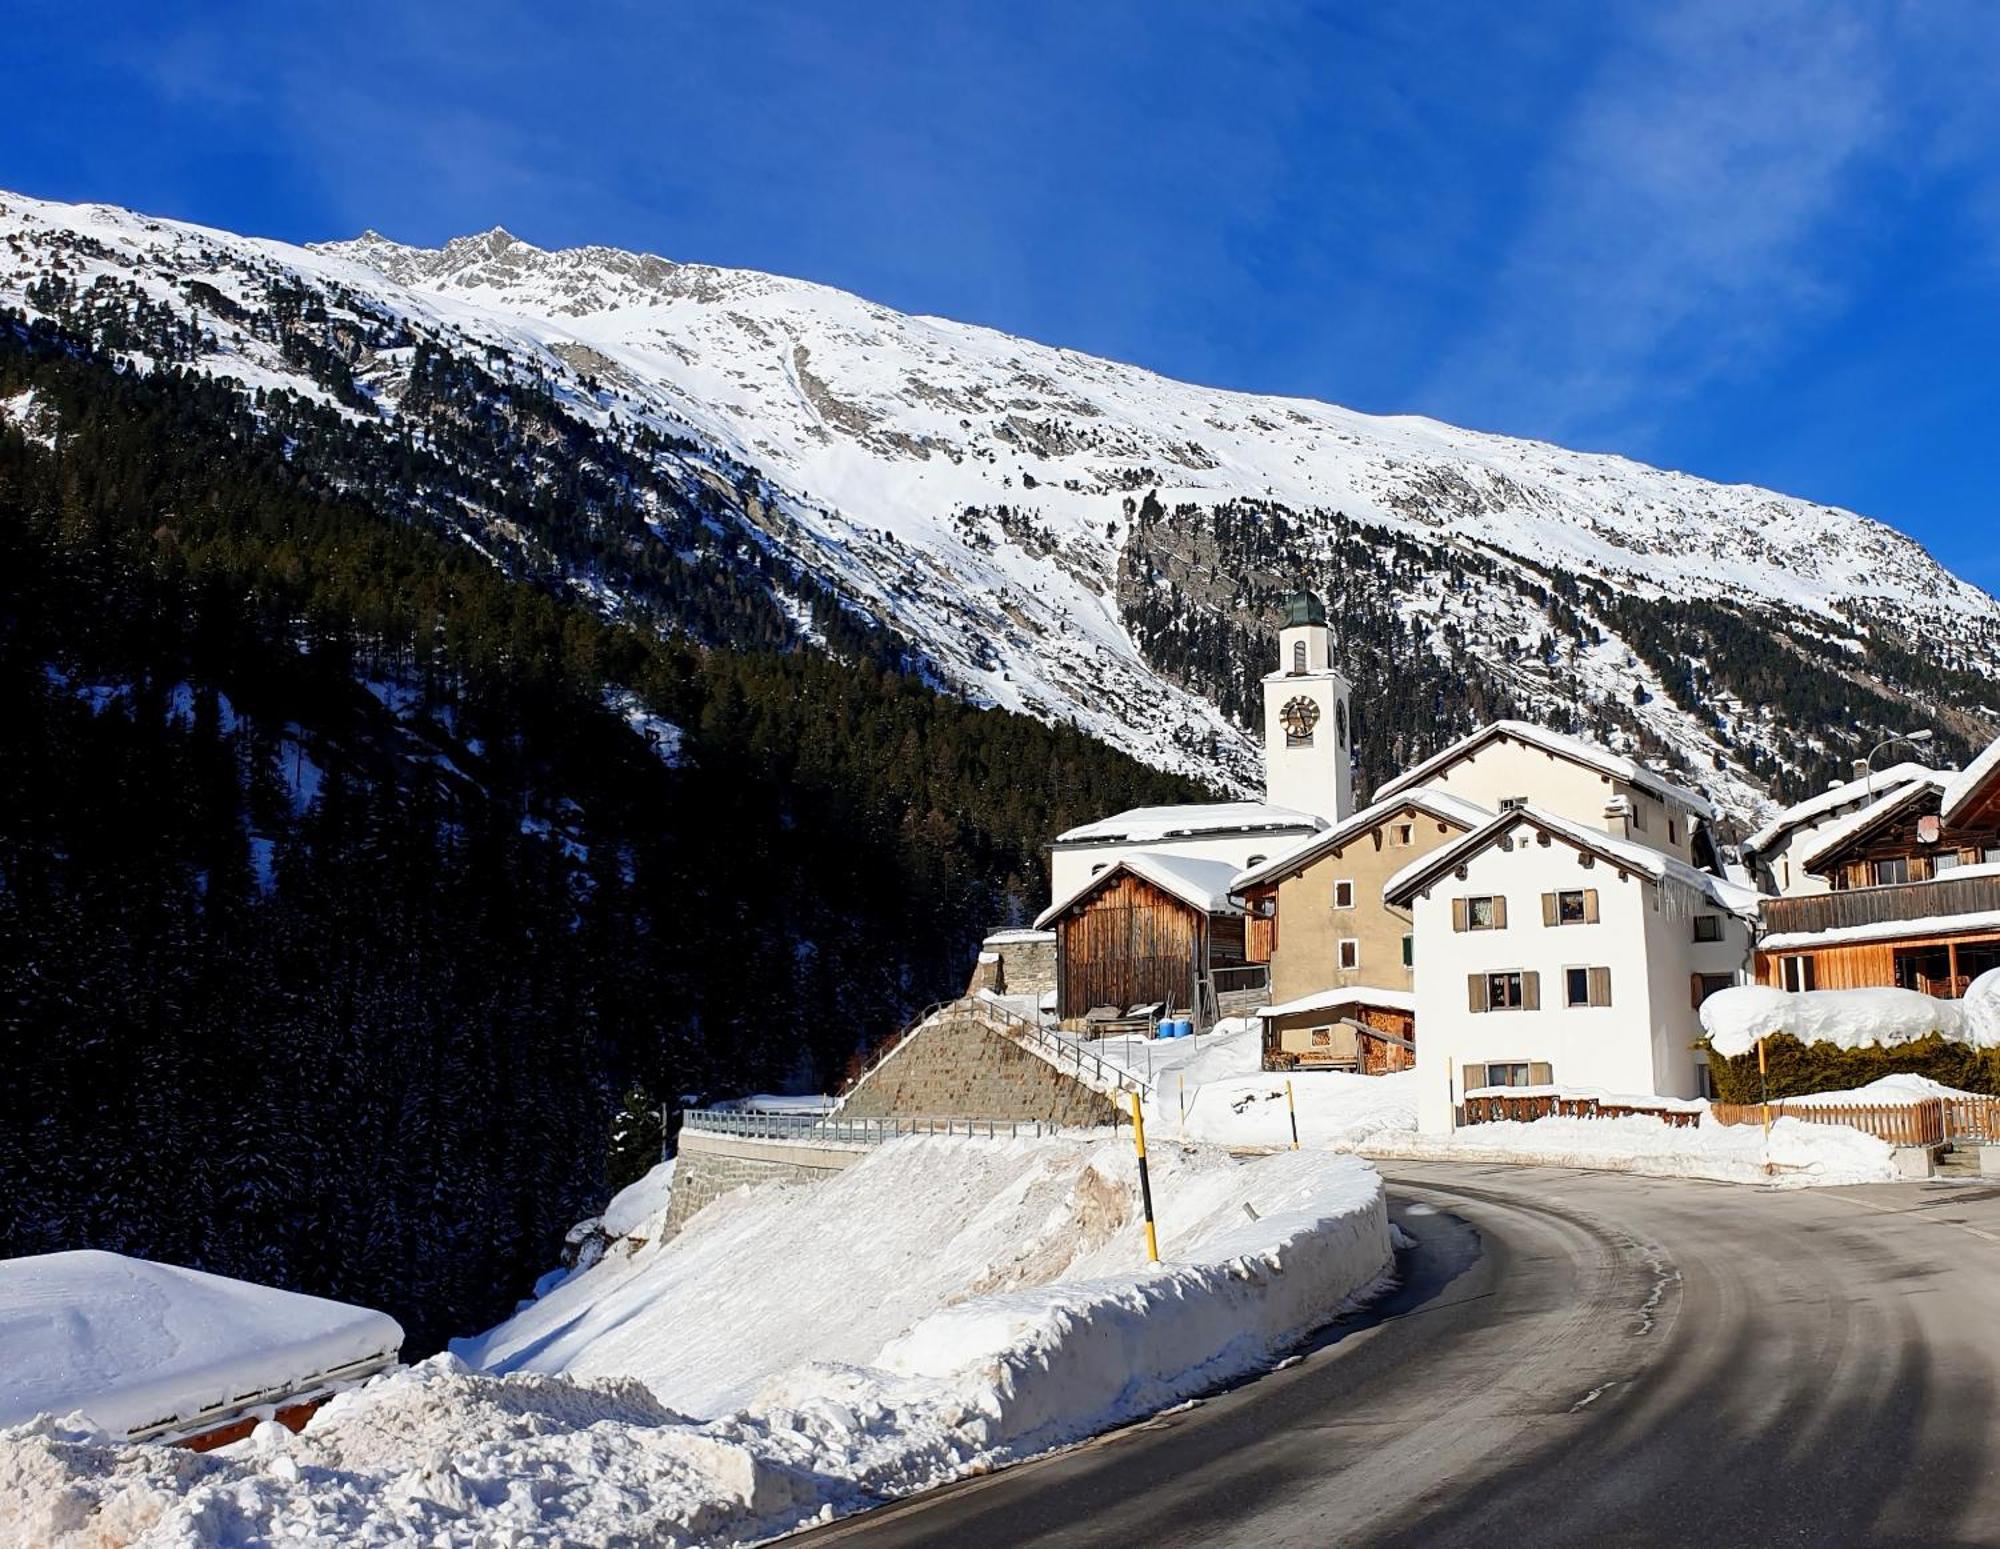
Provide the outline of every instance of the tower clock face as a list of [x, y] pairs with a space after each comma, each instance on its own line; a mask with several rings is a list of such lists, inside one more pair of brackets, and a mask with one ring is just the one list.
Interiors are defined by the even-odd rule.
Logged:
[[1288, 736], [1297, 739], [1310, 737], [1321, 713], [1318, 705], [1309, 698], [1300, 695], [1285, 703], [1280, 712], [1280, 721]]

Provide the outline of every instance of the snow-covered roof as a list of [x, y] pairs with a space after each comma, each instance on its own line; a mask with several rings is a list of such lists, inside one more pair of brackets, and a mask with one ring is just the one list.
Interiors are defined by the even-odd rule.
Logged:
[[1781, 932], [1764, 937], [1758, 943], [1759, 950], [1769, 952], [1794, 951], [1839, 944], [1877, 940], [1944, 936], [1980, 931], [2000, 931], [2000, 911], [1977, 912], [1872, 922], [1811, 932]]
[[1054, 932], [1030, 928], [1008, 928], [990, 932], [983, 940], [982, 945], [990, 946], [1051, 943], [1055, 940]]
[[173, 1434], [240, 1409], [246, 1396], [298, 1393], [342, 1373], [358, 1375], [395, 1359], [403, 1340], [401, 1326], [381, 1312], [175, 1266], [86, 1249], [0, 1261], [0, 1426], [81, 1410], [97, 1425], [119, 1436], [162, 1428]]
[[1377, 801], [1422, 783], [1493, 741], [1509, 737], [1645, 790], [1662, 800], [1712, 822], [1716, 812], [1705, 797], [1658, 774], [1647, 767], [1596, 744], [1573, 738], [1534, 724], [1516, 720], [1498, 720], [1460, 740], [1380, 787], [1374, 794]]
[[1969, 806], [1974, 797], [2000, 775], [2000, 739], [1996, 739], [1967, 766], [1946, 784], [1941, 802], [1941, 817], [1946, 826], [1958, 821], [1962, 810]]
[[1383, 885], [1383, 897], [1395, 904], [1419, 891], [1433, 875], [1446, 871], [1485, 849], [1513, 828], [1526, 823], [1657, 883], [1678, 885], [1700, 894], [1719, 907], [1742, 918], [1754, 918], [1763, 898], [1758, 892], [1703, 871], [1675, 857], [1639, 843], [1598, 830], [1537, 807], [1529, 806], [1503, 812], [1489, 823], [1402, 868]]
[[1858, 810], [1844, 816], [1815, 837], [1813, 848], [1801, 858], [1801, 863], [1807, 870], [1817, 870], [1820, 863], [1876, 824], [1889, 818], [1923, 796], [1940, 791], [1946, 782], [1946, 776], [1931, 772], [1887, 790]]
[[1190, 836], [1260, 831], [1309, 833], [1328, 827], [1324, 818], [1283, 807], [1248, 801], [1136, 808], [1066, 830], [1055, 838], [1055, 846], [1121, 843], [1144, 845]]
[[1420, 787], [1374, 803], [1333, 827], [1307, 835], [1263, 861], [1238, 873], [1232, 885], [1233, 893], [1288, 874], [1326, 852], [1340, 847], [1410, 806], [1468, 830], [1488, 822], [1494, 814], [1478, 804], [1445, 791]]
[[1138, 876], [1199, 911], [1210, 914], [1241, 914], [1241, 909], [1229, 899], [1229, 888], [1237, 868], [1229, 861], [1143, 851], [1123, 855], [1100, 872], [1090, 876], [1063, 897], [1056, 900], [1036, 919], [1037, 928], [1045, 926], [1124, 870]]
[[1814, 824], [1844, 807], [1869, 800], [1871, 791], [1884, 791], [1916, 779], [1937, 775], [1949, 776], [1953, 771], [1940, 771], [1923, 764], [1905, 761], [1876, 771], [1871, 778], [1856, 779], [1834, 785], [1820, 793], [1780, 810], [1771, 821], [1744, 840], [1743, 849], [1755, 852], [1766, 852], [1794, 829]]
[[1411, 991], [1362, 986], [1353, 986], [1320, 991], [1279, 1004], [1262, 1007], [1254, 1014], [1261, 1018], [1281, 1017], [1334, 1009], [1344, 1005], [1374, 1006], [1392, 1010], [1415, 1011], [1415, 997]]

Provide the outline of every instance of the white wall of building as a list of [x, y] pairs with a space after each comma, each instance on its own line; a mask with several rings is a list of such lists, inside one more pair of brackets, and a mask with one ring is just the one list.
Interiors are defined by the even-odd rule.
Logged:
[[[1689, 817], [1640, 787], [1510, 737], [1495, 738], [1423, 782], [1427, 787], [1443, 789], [1496, 812], [1507, 799], [1524, 798], [1536, 806], [1596, 829], [1603, 829], [1685, 860], [1692, 856], [1692, 835]], [[1606, 803], [1621, 795], [1632, 805], [1633, 819], [1607, 828]]]
[[[1512, 850], [1492, 847], [1469, 859], [1465, 881], [1449, 873], [1414, 901], [1420, 1128], [1439, 1133], [1451, 1128], [1466, 1065], [1505, 1061], [1547, 1065], [1554, 1084], [1683, 1097], [1699, 1096], [1698, 1059], [1691, 1046], [1701, 1035], [1691, 989], [1694, 971], [1739, 974], [1745, 967], [1749, 938], [1742, 922], [1723, 915], [1723, 943], [1695, 944], [1692, 919], [1659, 906], [1660, 890], [1649, 880], [1582, 855], [1559, 840], [1544, 846], [1517, 832]], [[1471, 1011], [1468, 976], [1517, 971], [1539, 975], [1540, 1009]], [[1590, 924], [1544, 925], [1542, 894], [1569, 889], [1596, 889], [1599, 920]], [[1499, 895], [1508, 899], [1506, 929], [1454, 931], [1452, 899]], [[1565, 969], [1609, 968], [1610, 1005], [1572, 1008], [1565, 1004]]]

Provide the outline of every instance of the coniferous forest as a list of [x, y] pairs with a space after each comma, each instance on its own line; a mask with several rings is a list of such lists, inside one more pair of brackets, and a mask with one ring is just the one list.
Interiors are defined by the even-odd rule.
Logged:
[[1198, 794], [1080, 734], [938, 695], [860, 627], [826, 631], [833, 652], [774, 646], [768, 603], [715, 582], [689, 603], [689, 632], [618, 622], [357, 491], [378, 447], [322, 424], [307, 468], [272, 428], [287, 408], [171, 368], [134, 374], [48, 325], [0, 317], [0, 399], [31, 392], [56, 434], [0, 433], [0, 1102], [0, 1256], [99, 1246], [383, 1307], [404, 1322], [413, 1355], [501, 1317], [555, 1259], [566, 1227], [603, 1204], [613, 1123], [628, 1104], [838, 1080], [857, 1049], [963, 983], [981, 930], [1021, 918], [1045, 886], [1041, 845], [1061, 826], [1124, 805]]

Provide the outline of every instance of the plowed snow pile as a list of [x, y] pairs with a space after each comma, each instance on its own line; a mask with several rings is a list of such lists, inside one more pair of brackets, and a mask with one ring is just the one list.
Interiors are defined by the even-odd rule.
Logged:
[[725, 1197], [666, 1244], [625, 1245], [461, 1352], [496, 1368], [495, 1376], [448, 1355], [336, 1398], [299, 1437], [267, 1424], [229, 1458], [112, 1445], [100, 1435], [47, 1420], [0, 1434], [0, 1542], [211, 1545], [290, 1541], [377, 1544], [683, 1543], [752, 1541], [1068, 1441], [1258, 1369], [1380, 1279], [1391, 1256], [1380, 1179], [1359, 1159], [1306, 1150], [1238, 1162], [1222, 1152], [1154, 1146], [1163, 1265], [1146, 1267], [1134, 1218], [1134, 1167], [1129, 1140], [989, 1142], [962, 1140], [899, 1141], [812, 1190], [768, 1188]]

